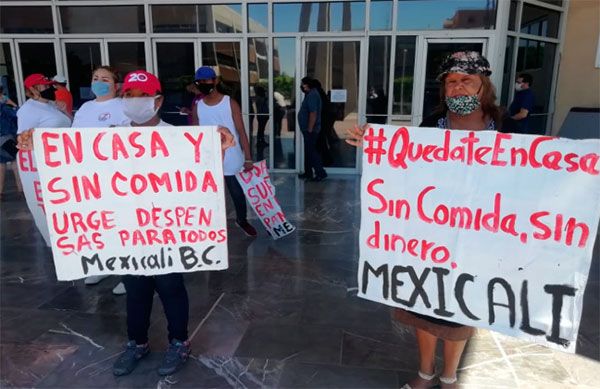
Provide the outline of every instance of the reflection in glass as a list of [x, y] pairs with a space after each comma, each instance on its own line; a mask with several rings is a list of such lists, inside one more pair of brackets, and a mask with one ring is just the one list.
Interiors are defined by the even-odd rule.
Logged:
[[523, 8], [521, 20], [521, 28], [519, 32], [529, 34], [557, 38], [558, 34], [560, 16], [560, 12], [549, 10], [544, 8], [528, 5], [530, 4], [523, 4]]
[[501, 105], [506, 107], [510, 104], [508, 100], [512, 90], [514, 88], [514, 84], [516, 77], [512, 76], [511, 71], [513, 60], [514, 47], [515, 41], [515, 37], [507, 37], [507, 42], [505, 54], [504, 59], [504, 68], [502, 85], [501, 98]]
[[195, 62], [194, 55], [194, 44], [190, 42], [161, 42], [156, 44], [157, 71], [157, 75], [161, 81], [163, 93], [165, 99], [163, 104], [161, 116], [166, 122], [176, 125], [187, 125], [187, 117], [179, 115], [179, 107], [186, 107], [188, 102], [188, 94], [185, 87], [194, 81]]
[[511, 0], [510, 6], [509, 21], [508, 29], [511, 31], [516, 31], [516, 20], [518, 5], [518, 1], [516, 0]]
[[145, 24], [144, 7], [140, 5], [127, 5], [123, 6], [59, 6], [62, 30], [63, 33], [145, 33]]
[[535, 97], [535, 103], [534, 114], [547, 113], [551, 96], [551, 88], [553, 81], [553, 73], [556, 49], [556, 44], [525, 39], [520, 39], [517, 58], [516, 75], [520, 73], [529, 73], [533, 78], [533, 82], [531, 89]]
[[296, 65], [295, 61], [296, 51], [296, 42], [295, 38], [274, 38], [273, 57], [273, 88], [274, 92], [273, 113], [273, 138], [274, 162], [273, 167], [277, 169], [296, 169], [295, 161], [296, 119], [294, 102], [295, 92], [295, 77]]
[[393, 115], [410, 115], [412, 111], [413, 83], [414, 79], [414, 69], [415, 57], [416, 37], [410, 36], [398, 36], [396, 39], [394, 83]]
[[220, 84], [221, 91], [237, 101], [241, 105], [241, 64], [240, 59], [241, 55], [239, 42], [202, 42], [202, 66], [212, 66], [220, 77]]
[[242, 31], [241, 4], [228, 4], [226, 5], [151, 5], [153, 25], [153, 31], [156, 33], [186, 33], [238, 33]]
[[389, 68], [390, 64], [391, 36], [377, 36], [369, 38], [369, 51], [373, 54], [369, 55], [367, 97], [366, 111], [367, 115], [366, 119], [368, 123], [386, 123], [387, 119], [388, 94], [389, 77], [392, 75]]
[[475, 51], [482, 53], [483, 43], [429, 43], [428, 46], [426, 68], [426, 74], [423, 107], [423, 118], [431, 115], [440, 104], [440, 83], [437, 78], [442, 61], [450, 54], [459, 51]]
[[54, 44], [45, 42], [41, 43], [24, 43], [22, 42], [17, 45], [19, 45], [20, 59], [23, 79], [24, 78], [33, 73], [41, 73], [49, 77], [52, 77], [57, 74], [57, 71], [55, 59]]
[[322, 125], [321, 132], [327, 147], [321, 148], [324, 166], [354, 168], [356, 164], [356, 149], [345, 142], [347, 129], [358, 124], [358, 91], [360, 48], [360, 43], [351, 41], [341, 42], [307, 42], [306, 53], [306, 76], [312, 77], [320, 81], [324, 91], [329, 96], [332, 90], [346, 90], [346, 102], [325, 102], [321, 119]]
[[145, 47], [143, 42], [108, 42], [109, 64], [124, 76], [126, 74], [132, 71], [142, 69], [146, 69], [145, 52]]
[[54, 33], [51, 7], [44, 7], [38, 6], [29, 7], [16, 6], [18, 7], [8, 6], [2, 6], [0, 9], [0, 33]]
[[496, 2], [488, 0], [400, 0], [398, 4], [398, 20], [397, 22], [398, 30], [430, 30], [453, 29], [493, 29], [495, 25], [496, 11]]
[[0, 43], [0, 84], [3, 88], [3, 95], [9, 97], [13, 102], [18, 103], [16, 87], [14, 76], [14, 67], [13, 60], [9, 43]]
[[268, 7], [266, 3], [259, 3], [257, 4], [248, 4], [248, 31], [252, 33], [263, 32], [268, 32]]
[[297, 32], [320, 31], [360, 31], [365, 29], [365, 4], [361, 1], [353, 2], [314, 2], [292, 3], [282, 3], [273, 5], [274, 22], [274, 32]]
[[67, 68], [70, 91], [73, 97], [73, 107], [77, 109], [86, 101], [95, 98], [91, 91], [91, 82], [92, 74], [95, 68], [101, 65], [100, 43], [66, 43], [65, 47], [67, 59]]
[[374, 31], [381, 30], [391, 30], [392, 26], [392, 14], [393, 4], [391, 0], [375, 0], [371, 2], [370, 17], [370, 30]]
[[269, 150], [268, 146], [270, 142], [270, 123], [269, 106], [270, 100], [268, 94], [268, 47], [266, 38], [248, 38], [248, 72], [249, 86], [248, 95], [250, 96], [249, 103], [249, 140], [254, 159], [258, 161], [263, 159], [267, 159], [267, 166], [269, 166]]

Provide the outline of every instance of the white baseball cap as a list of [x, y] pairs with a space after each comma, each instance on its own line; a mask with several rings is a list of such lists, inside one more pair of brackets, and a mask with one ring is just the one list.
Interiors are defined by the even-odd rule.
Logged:
[[56, 75], [53, 77], [53, 81], [63, 84], [63, 83], [67, 83], [67, 79], [62, 75]]

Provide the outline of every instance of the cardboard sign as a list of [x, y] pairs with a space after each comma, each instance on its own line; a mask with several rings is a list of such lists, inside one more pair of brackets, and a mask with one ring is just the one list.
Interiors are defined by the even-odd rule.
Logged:
[[266, 229], [273, 239], [278, 239], [292, 233], [296, 228], [287, 221], [275, 196], [275, 189], [270, 180], [265, 160], [254, 163], [253, 169], [247, 172], [240, 172], [236, 176], [243, 190], [248, 201]]
[[87, 129], [37, 129], [34, 133], [34, 147], [41, 183], [57, 276], [58, 280], [72, 280], [93, 275], [116, 274], [150, 275], [207, 270], [219, 270], [228, 268], [224, 189], [220, 138], [215, 127], [135, 127]]
[[19, 176], [21, 181], [27, 205], [33, 217], [35, 225], [49, 248], [51, 246], [47, 222], [45, 212], [41, 184], [33, 151], [20, 151], [17, 155], [17, 160], [19, 172]]
[[572, 140], [524, 135], [512, 135], [486, 131], [474, 132], [421, 128], [403, 128], [376, 125], [365, 132], [361, 197], [360, 258], [358, 276], [360, 297], [445, 320], [489, 329], [568, 351], [574, 352], [581, 317], [582, 305], [600, 213], [600, 140]]

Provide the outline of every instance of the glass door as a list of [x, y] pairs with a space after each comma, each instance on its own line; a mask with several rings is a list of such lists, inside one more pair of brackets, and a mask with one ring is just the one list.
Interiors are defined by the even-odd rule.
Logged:
[[[357, 39], [310, 39], [306, 39], [303, 45], [303, 70], [296, 81], [297, 98], [296, 111], [300, 108], [303, 96], [300, 91], [300, 79], [306, 76], [312, 77], [321, 83], [323, 92], [326, 97], [322, 103], [321, 130], [317, 144], [317, 149], [323, 160], [324, 167], [330, 172], [339, 173], [347, 172], [352, 173], [357, 171], [358, 150], [345, 142], [347, 129], [359, 123], [359, 118], [363, 115], [360, 102], [363, 98], [360, 87], [362, 41]], [[300, 153], [304, 159], [304, 153]]]
[[426, 67], [422, 85], [420, 89], [423, 93], [421, 115], [418, 119], [413, 121], [416, 126], [426, 117], [432, 114], [440, 102], [440, 82], [436, 79], [438, 74], [440, 65], [446, 56], [457, 51], [476, 51], [485, 55], [487, 50], [487, 39], [484, 38], [480, 39], [425, 39], [425, 66], [421, 66], [420, 68]]

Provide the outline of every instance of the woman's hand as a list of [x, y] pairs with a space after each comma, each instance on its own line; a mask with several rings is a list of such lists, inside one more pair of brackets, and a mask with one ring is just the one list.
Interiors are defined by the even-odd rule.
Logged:
[[221, 145], [222, 151], [224, 151], [229, 148], [235, 145], [235, 139], [229, 129], [225, 127], [219, 126], [217, 130], [217, 131], [220, 135], [221, 139]]
[[248, 160], [244, 162], [243, 169], [244, 172], [247, 172], [253, 169], [253, 162], [249, 160]]
[[354, 127], [347, 130], [347, 133], [348, 137], [345, 141], [349, 144], [356, 147], [362, 147], [363, 145], [363, 138], [364, 134], [369, 126], [368, 124], [364, 124], [362, 127], [354, 126]]
[[33, 150], [33, 129], [28, 129], [17, 136], [17, 148], [21, 150], [28, 151]]

